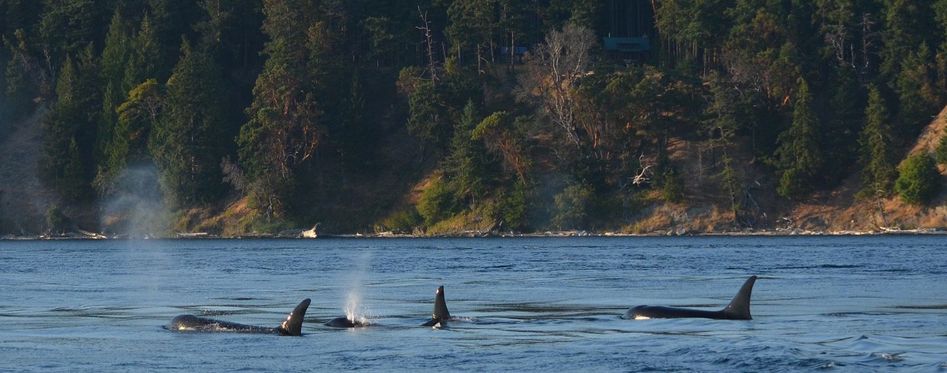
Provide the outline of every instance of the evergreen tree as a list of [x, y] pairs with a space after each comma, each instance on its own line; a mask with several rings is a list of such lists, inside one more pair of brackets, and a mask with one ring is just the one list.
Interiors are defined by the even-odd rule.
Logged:
[[935, 0], [932, 6], [935, 13], [935, 18], [941, 42], [936, 51], [935, 57], [937, 73], [937, 89], [942, 92], [947, 89], [947, 0]]
[[902, 141], [910, 142], [916, 137], [920, 130], [929, 123], [931, 119], [939, 110], [940, 98], [935, 86], [932, 56], [926, 43], [922, 43], [916, 52], [911, 50], [901, 63], [901, 69], [896, 81], [899, 106], [899, 128], [897, 132]]
[[124, 71], [123, 88], [126, 92], [132, 88], [149, 79], [155, 79], [161, 81], [165, 80], [166, 76], [162, 75], [160, 43], [150, 17], [146, 15], [141, 22], [139, 30], [134, 38], [131, 42], [131, 51], [128, 57], [128, 61]]
[[131, 43], [129, 35], [129, 28], [119, 10], [116, 10], [112, 18], [102, 54], [100, 80], [103, 88], [102, 97], [102, 113], [97, 135], [97, 152], [99, 156], [106, 164], [100, 164], [98, 173], [107, 174], [114, 170], [109, 169], [110, 148], [113, 143], [113, 135], [118, 122], [118, 115], [115, 108], [124, 101], [128, 93], [124, 80], [125, 71], [131, 51]]
[[128, 99], [123, 102], [115, 110], [118, 115], [118, 122], [115, 128], [111, 143], [106, 154], [107, 159], [105, 167], [105, 173], [100, 173], [98, 183], [101, 191], [108, 187], [108, 183], [129, 164], [142, 163], [151, 158], [148, 152], [148, 140], [151, 136], [151, 130], [157, 125], [164, 102], [164, 97], [159, 84], [152, 78], [132, 89], [128, 94]]
[[472, 205], [487, 193], [489, 182], [488, 178], [489, 174], [488, 161], [485, 157], [487, 152], [482, 142], [475, 139], [472, 132], [480, 121], [478, 117], [476, 107], [472, 101], [468, 101], [459, 120], [455, 126], [451, 146], [451, 152], [444, 165], [446, 177], [453, 187], [457, 199]]
[[161, 172], [162, 185], [166, 193], [177, 206], [181, 207], [197, 205], [215, 201], [220, 198], [222, 175], [219, 165], [224, 155], [223, 134], [225, 114], [220, 69], [206, 51], [192, 50], [186, 42], [182, 48], [182, 55], [167, 84], [167, 95], [163, 117], [153, 130], [150, 142], [150, 149]]
[[44, 140], [43, 155], [41, 162], [43, 181], [65, 201], [69, 203], [87, 201], [93, 197], [91, 186], [94, 161], [93, 156], [95, 133], [99, 103], [96, 83], [97, 69], [91, 48], [87, 48], [77, 65], [69, 56], [64, 60], [56, 90], [57, 100], [44, 122], [43, 136]]
[[[157, 68], [155, 77], [159, 78], [159, 81], [165, 79], [171, 72], [180, 55], [179, 49], [182, 39], [193, 40], [196, 32], [192, 27], [202, 14], [199, 4], [208, 2], [208, 0], [203, 1], [183, 0], [148, 0], [148, 14], [151, 19], [151, 25], [158, 48], [156, 58], [153, 62]], [[133, 83], [137, 85], [141, 81]]]
[[860, 136], [859, 143], [861, 147], [861, 161], [864, 166], [862, 173], [863, 185], [861, 194], [866, 196], [885, 197], [890, 193], [892, 184], [896, 175], [894, 164], [894, 158], [893, 133], [886, 103], [877, 87], [873, 86], [869, 88], [868, 105], [866, 109], [866, 124]]
[[110, 182], [129, 164], [135, 164], [150, 161], [148, 147], [151, 131], [157, 124], [161, 116], [165, 98], [160, 84], [154, 79], [149, 79], [130, 91], [126, 100], [116, 108], [117, 118], [117, 124], [106, 154], [106, 163], [99, 175], [97, 181], [100, 191], [104, 190], [109, 187]]
[[821, 133], [819, 121], [813, 109], [813, 104], [808, 85], [805, 80], [800, 80], [796, 98], [793, 104], [793, 118], [791, 127], [780, 136], [780, 146], [776, 153], [781, 174], [777, 191], [782, 197], [796, 198], [813, 189], [813, 185], [819, 180], [824, 160], [820, 146], [820, 137]]
[[847, 65], [835, 66], [830, 91], [831, 96], [825, 107], [825, 125], [822, 148], [825, 154], [825, 169], [826, 179], [831, 183], [837, 183], [852, 172], [851, 166], [857, 159], [858, 152], [857, 141], [864, 114], [862, 92], [855, 75], [855, 69]]
[[6, 99], [4, 108], [0, 106], [0, 110], [4, 110], [10, 115], [6, 118], [18, 119], [32, 112], [35, 106], [35, 99], [41, 94], [41, 85], [45, 82], [45, 78], [41, 71], [40, 65], [32, 55], [30, 48], [27, 42], [25, 32], [21, 28], [15, 32], [15, 45], [10, 45], [10, 59], [4, 70], [4, 78], [3, 95]]
[[882, 35], [883, 47], [881, 51], [881, 74], [887, 81], [894, 81], [901, 71], [903, 61], [917, 48], [926, 41], [925, 36], [932, 34], [928, 31], [932, 28], [932, 11], [930, 2], [910, 0], [884, 0], [884, 31]]
[[103, 0], [60, 0], [45, 2], [45, 7], [39, 29], [41, 38], [45, 42], [45, 47], [54, 66], [58, 66], [66, 55], [76, 56], [80, 54], [87, 45], [97, 43], [105, 33], [101, 26], [108, 14], [103, 12], [106, 8]]
[[264, 33], [270, 38], [265, 47], [265, 53], [268, 57], [254, 87], [254, 99], [247, 111], [249, 121], [241, 128], [238, 143], [241, 163], [246, 169], [253, 186], [251, 197], [257, 209], [269, 217], [286, 217], [289, 200], [293, 197], [298, 168], [312, 156], [316, 148], [322, 129], [319, 122], [320, 110], [315, 97], [311, 72], [307, 67], [307, 51], [299, 46], [307, 45], [306, 29], [309, 22], [305, 13], [298, 10], [311, 8], [313, 4], [306, 0], [283, 1], [265, 0], [264, 5]]

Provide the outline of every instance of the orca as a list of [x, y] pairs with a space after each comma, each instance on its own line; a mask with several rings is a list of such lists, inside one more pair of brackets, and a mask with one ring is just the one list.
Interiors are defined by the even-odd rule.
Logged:
[[338, 328], [350, 328], [363, 327], [368, 325], [358, 320], [351, 320], [346, 317], [339, 317], [334, 319], [333, 319], [323, 325], [331, 327]]
[[194, 316], [189, 314], [180, 315], [172, 319], [167, 329], [174, 331], [223, 332], [249, 333], [264, 334], [277, 334], [283, 336], [302, 336], [301, 329], [305, 314], [312, 300], [307, 298], [300, 302], [281, 324], [276, 328], [247, 325]]
[[656, 306], [641, 305], [630, 309], [625, 313], [624, 318], [631, 320], [637, 320], [659, 318], [702, 318], [732, 320], [751, 320], [750, 303], [752, 289], [758, 277], [754, 275], [748, 278], [734, 297], [728, 306], [718, 311], [712, 311]]
[[440, 286], [436, 291], [434, 307], [432, 317], [429, 321], [428, 321], [421, 325], [431, 327], [440, 325], [441, 326], [445, 326], [447, 321], [451, 320], [451, 316], [446, 305], [444, 291], [444, 287]]

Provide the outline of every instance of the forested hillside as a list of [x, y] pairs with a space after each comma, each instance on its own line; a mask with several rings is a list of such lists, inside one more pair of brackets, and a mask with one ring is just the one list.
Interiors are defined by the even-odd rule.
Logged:
[[[109, 233], [186, 232], [238, 235], [307, 228], [318, 222], [323, 232], [393, 232], [421, 234], [564, 230], [655, 232], [688, 220], [688, 231], [726, 231], [773, 228], [822, 206], [859, 205], [862, 215], [907, 208], [919, 215], [942, 206], [947, 143], [942, 126], [924, 135], [928, 146], [916, 147], [919, 135], [947, 103], [947, 0], [434, 0], [412, 1], [346, 0], [0, 0], [0, 160], [0, 233], [25, 234], [84, 230]], [[850, 229], [886, 228], [888, 220], [853, 224]]]

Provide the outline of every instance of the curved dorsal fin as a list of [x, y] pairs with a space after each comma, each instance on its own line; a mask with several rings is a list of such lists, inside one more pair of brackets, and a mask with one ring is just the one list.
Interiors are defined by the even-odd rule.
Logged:
[[432, 319], [440, 321], [443, 320], [449, 320], [451, 317], [446, 304], [444, 293], [444, 287], [440, 286], [437, 290]]
[[310, 298], [306, 298], [297, 305], [292, 312], [288, 315], [286, 320], [279, 327], [280, 334], [291, 336], [301, 336], [301, 328], [305, 314], [311, 302]]
[[752, 290], [757, 278], [755, 275], [748, 278], [739, 291], [733, 298], [728, 306], [724, 308], [721, 312], [731, 319], [748, 320], [752, 319], [750, 311], [750, 303]]

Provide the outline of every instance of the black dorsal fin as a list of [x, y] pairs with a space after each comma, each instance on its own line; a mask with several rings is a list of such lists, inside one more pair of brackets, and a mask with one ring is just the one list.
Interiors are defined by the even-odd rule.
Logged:
[[721, 312], [731, 319], [746, 320], [752, 320], [750, 309], [751, 293], [757, 277], [755, 275], [748, 278], [739, 291], [733, 298], [728, 306], [724, 308]]
[[279, 327], [280, 334], [290, 336], [301, 336], [301, 329], [305, 314], [311, 302], [312, 301], [308, 298], [300, 302], [288, 316], [286, 320]]
[[436, 291], [436, 295], [432, 319], [438, 321], [444, 321], [452, 319], [446, 305], [445, 297], [444, 292], [444, 287], [440, 286]]

